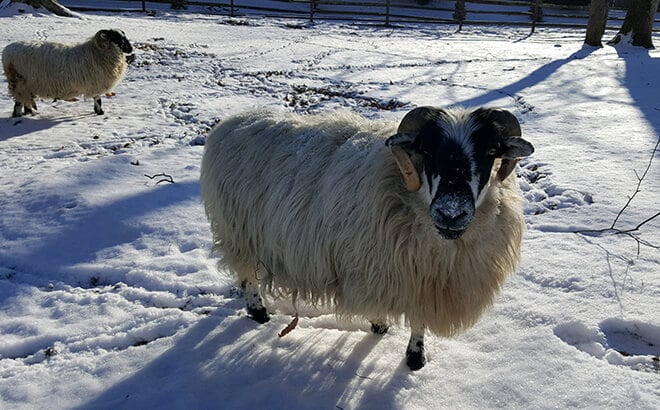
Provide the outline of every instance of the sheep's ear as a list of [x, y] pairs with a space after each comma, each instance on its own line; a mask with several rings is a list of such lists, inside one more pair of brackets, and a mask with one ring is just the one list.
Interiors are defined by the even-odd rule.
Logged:
[[505, 137], [501, 143], [503, 148], [503, 153], [501, 154], [502, 162], [497, 174], [497, 178], [502, 181], [508, 177], [513, 171], [519, 159], [531, 155], [534, 151], [533, 145], [521, 137]]
[[526, 140], [521, 137], [504, 137], [501, 142], [501, 146], [503, 147], [503, 151], [500, 158], [509, 159], [517, 159], [529, 156], [534, 152], [534, 148], [532, 144]]
[[519, 159], [531, 155], [534, 150], [533, 145], [521, 137], [522, 131], [518, 119], [510, 112], [506, 110], [495, 108], [490, 108], [479, 110], [486, 120], [491, 122], [498, 131], [500, 139], [500, 146], [501, 150], [497, 156], [503, 160], [497, 174], [497, 178], [502, 181], [508, 177], [513, 171]]
[[419, 190], [421, 186], [421, 180], [412, 159], [412, 156], [415, 150], [414, 148], [416, 141], [416, 134], [408, 133], [399, 133], [386, 140], [386, 144], [390, 149], [400, 171], [405, 186], [408, 191], [415, 192]]

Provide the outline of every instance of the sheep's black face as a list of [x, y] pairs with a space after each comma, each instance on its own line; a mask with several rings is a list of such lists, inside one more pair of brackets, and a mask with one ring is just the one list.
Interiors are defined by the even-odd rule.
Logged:
[[122, 30], [112, 29], [110, 30], [102, 30], [101, 33], [102, 38], [106, 38], [109, 43], [114, 44], [125, 54], [129, 54], [133, 52], [132, 46]]
[[428, 123], [419, 134], [420, 147], [424, 162], [423, 173], [422, 194], [426, 196], [430, 204], [431, 217], [439, 233], [446, 239], [459, 239], [473, 219], [481, 197], [487, 188], [495, 158], [496, 136], [492, 134], [489, 124], [483, 124], [476, 117], [470, 116], [466, 118], [449, 118]]
[[[388, 145], [403, 147], [417, 163], [421, 163], [421, 185], [420, 194], [428, 201], [431, 218], [438, 232], [443, 238], [452, 240], [459, 239], [469, 226], [490, 185], [493, 165], [497, 158], [509, 158], [514, 159], [529, 155], [534, 151], [532, 145], [518, 136], [508, 136], [505, 131], [513, 124], [502, 125], [492, 118], [501, 119], [503, 111], [499, 110], [479, 109], [471, 111], [461, 109], [453, 110], [432, 109], [423, 114], [420, 127], [416, 133], [400, 133], [388, 140]], [[517, 121], [511, 114], [506, 113], [505, 117], [513, 118], [518, 133], [520, 131]]]

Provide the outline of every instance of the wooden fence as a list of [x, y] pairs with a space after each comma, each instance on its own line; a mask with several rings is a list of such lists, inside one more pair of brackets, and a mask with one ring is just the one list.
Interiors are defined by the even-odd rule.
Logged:
[[[414, 0], [188, 0], [184, 1], [160, 0], [147, 1], [143, 0], [126, 0], [104, 1], [105, 8], [96, 7], [93, 1], [69, 0], [60, 0], [61, 4], [75, 11], [121, 11], [125, 12], [170, 9], [174, 3], [178, 3], [195, 10], [235, 17], [253, 15], [310, 20], [337, 20], [375, 24], [393, 25], [406, 23], [489, 24], [528, 26], [533, 30], [540, 26], [585, 28], [588, 20], [588, 6], [558, 5], [540, 1], [506, 0], [465, 0], [466, 12], [462, 22], [458, 20], [455, 11], [456, 1], [444, 0], [435, 0], [423, 5]], [[621, 25], [625, 16], [625, 10], [611, 7], [606, 28], [616, 31]], [[660, 20], [655, 19], [654, 31], [660, 31]]]

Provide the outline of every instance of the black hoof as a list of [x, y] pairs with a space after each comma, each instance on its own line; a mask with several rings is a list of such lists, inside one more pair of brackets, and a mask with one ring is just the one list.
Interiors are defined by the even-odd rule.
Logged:
[[420, 369], [424, 367], [426, 363], [426, 359], [423, 351], [421, 352], [408, 352], [406, 355], [406, 363], [411, 371], [415, 371]]
[[371, 323], [371, 329], [372, 333], [380, 335], [386, 334], [390, 327], [385, 324], [379, 323]]
[[270, 319], [269, 315], [266, 308], [262, 308], [260, 309], [248, 309], [248, 315], [255, 321], [261, 324], [268, 322]]
[[103, 115], [104, 113], [105, 112], [101, 109], [97, 110], [95, 108], [95, 113], [98, 115]]

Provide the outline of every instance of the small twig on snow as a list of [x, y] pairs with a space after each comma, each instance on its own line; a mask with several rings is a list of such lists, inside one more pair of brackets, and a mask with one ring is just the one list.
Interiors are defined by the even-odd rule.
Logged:
[[175, 183], [172, 176], [164, 173], [160, 173], [152, 176], [147, 174], [143, 175], [152, 180], [158, 177], [164, 177], [162, 178], [156, 182], [156, 185], [161, 184], [159, 183], [164, 182]]
[[285, 327], [277, 336], [282, 337], [286, 335], [292, 331], [297, 325], [299, 318], [297, 314], [296, 314], [290, 324]]

